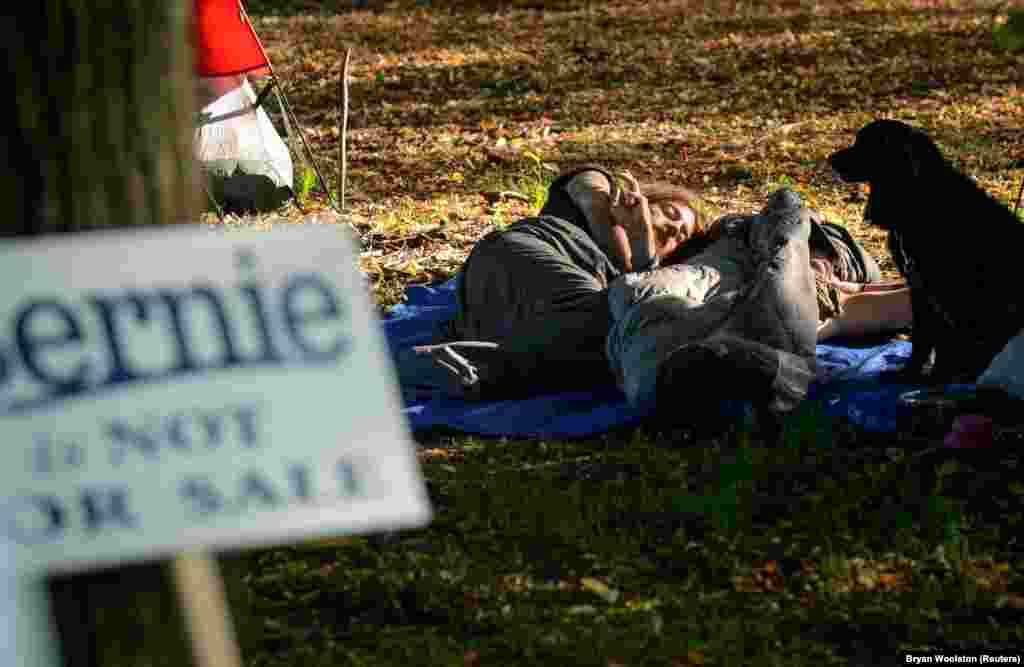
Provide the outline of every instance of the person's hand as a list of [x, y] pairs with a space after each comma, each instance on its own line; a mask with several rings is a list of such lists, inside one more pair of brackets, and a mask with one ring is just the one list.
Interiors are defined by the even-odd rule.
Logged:
[[839, 331], [839, 319], [834, 317], [819, 322], [817, 326], [817, 340], [820, 342], [836, 336]]
[[628, 272], [649, 266], [655, 261], [657, 245], [651, 210], [647, 198], [641, 193], [638, 181], [628, 172], [622, 172], [623, 185], [616, 200], [612, 202], [611, 213], [613, 225], [622, 229], [629, 242], [631, 258], [627, 265]]
[[833, 286], [840, 292], [847, 295], [856, 294], [864, 291], [864, 287], [862, 283], [849, 282], [840, 280], [835, 274], [832, 263], [825, 259], [818, 257], [812, 257], [811, 262], [812, 269], [817, 273], [822, 275], [827, 279], [827, 283]]
[[859, 283], [843, 281], [833, 277], [831, 282], [833, 286], [835, 286], [837, 290], [845, 294], [849, 295], [861, 293], [866, 289], [863, 283]]

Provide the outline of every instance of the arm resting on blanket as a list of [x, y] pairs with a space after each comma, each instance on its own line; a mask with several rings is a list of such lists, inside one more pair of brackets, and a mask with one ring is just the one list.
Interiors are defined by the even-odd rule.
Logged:
[[912, 321], [910, 295], [910, 289], [905, 288], [871, 291], [867, 290], [853, 294], [846, 295], [842, 302], [842, 313], [819, 324], [818, 329], [818, 342], [837, 336], [848, 337], [865, 336], [903, 329], [910, 327]]

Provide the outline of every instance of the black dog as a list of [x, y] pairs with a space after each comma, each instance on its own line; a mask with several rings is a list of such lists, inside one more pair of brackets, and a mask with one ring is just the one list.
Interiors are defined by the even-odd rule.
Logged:
[[828, 157], [833, 170], [846, 182], [868, 182], [870, 189], [864, 220], [890, 231], [889, 249], [910, 287], [913, 313], [913, 351], [905, 373], [921, 375], [934, 349], [936, 358], [930, 376], [937, 381], [962, 380], [973, 381], [1010, 339], [1024, 328], [1024, 293], [1019, 272], [1024, 259], [1024, 226], [1011, 211], [984, 192], [974, 181], [954, 169], [924, 132], [898, 121], [877, 120], [859, 130], [854, 144]]

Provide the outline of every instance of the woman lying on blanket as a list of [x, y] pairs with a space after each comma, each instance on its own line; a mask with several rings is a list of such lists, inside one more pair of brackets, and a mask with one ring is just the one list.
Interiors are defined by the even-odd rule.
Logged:
[[[550, 187], [549, 199], [538, 217], [530, 217], [479, 241], [460, 274], [458, 292], [459, 312], [449, 333], [450, 344], [417, 348], [399, 366], [406, 384], [425, 381], [425, 393], [446, 393], [471, 398], [506, 398], [574, 388], [589, 388], [624, 380], [622, 363], [651, 341], [635, 334], [636, 317], [630, 319], [632, 329], [619, 326], [616, 340], [644, 343], [624, 356], [605, 343], [613, 326], [620, 324], [635, 294], [636, 276], [658, 276], [671, 283], [672, 272], [651, 270], [660, 262], [666, 265], [688, 264], [680, 275], [751, 274], [757, 252], [742, 232], [756, 216], [727, 216], [710, 227], [704, 222], [696, 196], [687, 189], [672, 186], [632, 184], [620, 202], [613, 202], [614, 177], [600, 167], [586, 167], [560, 176]], [[775, 350], [798, 350], [794, 382], [805, 389], [813, 364], [813, 344], [818, 320], [810, 274], [810, 256], [815, 256], [820, 293], [845, 313], [831, 320], [842, 322], [847, 313], [860, 313], [855, 295], [847, 298], [845, 281], [868, 282], [878, 279], [878, 267], [842, 228], [821, 223], [797, 202], [782, 196], [769, 216], [757, 220], [790, 218], [799, 245], [806, 246], [809, 238], [813, 252], [795, 254], [795, 283], [806, 287], [798, 300], [779, 288], [780, 280], [769, 281], [767, 313], [781, 303], [789, 321], [807, 322], [799, 346], [766, 333], [772, 326], [755, 326], [751, 336], [731, 337], [727, 344], [716, 338], [716, 350], [693, 349], [706, 357], [703, 367], [737, 366], [728, 356], [741, 356], [755, 373], [784, 366]], [[714, 307], [686, 311], [686, 328], [674, 316], [671, 330], [702, 332], [734, 297], [713, 299]], [[743, 272], [690, 261], [710, 247], [717, 249], [707, 257], [745, 264]], [[653, 354], [644, 355], [648, 386], [667, 356], [666, 350]], [[719, 286], [676, 280], [692, 302], [699, 290], [723, 292]], [[626, 392], [634, 403], [646, 402], [652, 390]], [[700, 364], [682, 355], [672, 367]], [[660, 343], [681, 347], [686, 341], [669, 338]], [[746, 315], [748, 329], [763, 317]], [[827, 336], [837, 328], [827, 324], [822, 329]], [[609, 295], [617, 295], [618, 308], [609, 302]], [[761, 241], [777, 242], [769, 234]], [[614, 375], [608, 371], [611, 356]]]

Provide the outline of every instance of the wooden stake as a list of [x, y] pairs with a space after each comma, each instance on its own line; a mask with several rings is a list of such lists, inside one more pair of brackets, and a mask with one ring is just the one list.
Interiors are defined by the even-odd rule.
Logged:
[[232, 629], [224, 592], [215, 561], [206, 552], [176, 555], [172, 564], [174, 579], [181, 603], [182, 610], [192, 643], [196, 667], [241, 667], [242, 659]]
[[341, 122], [339, 152], [339, 163], [340, 175], [338, 185], [338, 196], [341, 213], [346, 210], [347, 153], [347, 135], [349, 100], [349, 70], [351, 54], [351, 48], [347, 48], [345, 54], [339, 84], [339, 101]]

